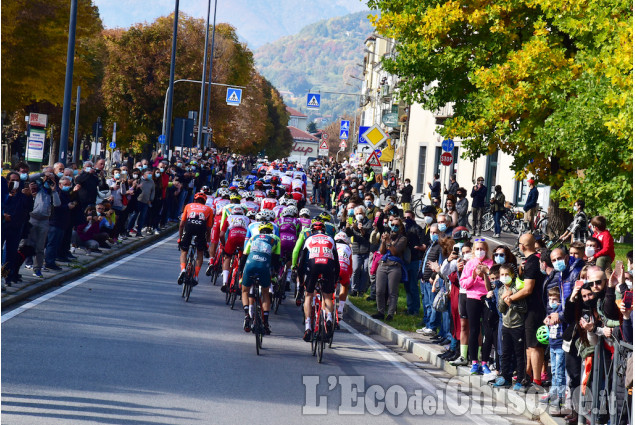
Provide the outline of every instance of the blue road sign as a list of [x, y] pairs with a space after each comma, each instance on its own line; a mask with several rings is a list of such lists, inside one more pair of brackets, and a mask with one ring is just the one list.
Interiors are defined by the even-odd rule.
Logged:
[[109, 143], [109, 147], [112, 149], [115, 149], [116, 147], [116, 142], [112, 141]]
[[371, 127], [369, 126], [361, 126], [360, 125], [359, 130], [358, 144], [368, 144], [368, 142], [361, 136]]
[[376, 153], [378, 158], [380, 158], [382, 154], [381, 150], [377, 149], [376, 151], [375, 149], [375, 153]]
[[240, 105], [242, 96], [242, 89], [229, 87], [227, 88], [226, 99], [226, 104], [236, 106]]
[[341, 120], [340, 131], [344, 131], [349, 132], [350, 128], [350, 121], [346, 120]]
[[452, 139], [447, 139], [442, 142], [442, 150], [446, 152], [452, 152], [454, 149], [454, 143]]
[[308, 93], [307, 98], [307, 105], [306, 103], [307, 108], [312, 109], [319, 109], [320, 105], [320, 94], [314, 93]]
[[158, 140], [160, 144], [165, 144], [166, 140], [166, 136], [164, 135], [159, 135]]
[[340, 133], [340, 139], [348, 140], [349, 136], [349, 134], [347, 130], [342, 130]]

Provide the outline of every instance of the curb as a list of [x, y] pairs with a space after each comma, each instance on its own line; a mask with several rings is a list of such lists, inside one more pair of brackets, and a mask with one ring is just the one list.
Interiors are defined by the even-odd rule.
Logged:
[[170, 236], [179, 228], [175, 225], [171, 225], [159, 235], [152, 235], [146, 236], [142, 239], [131, 243], [119, 250], [102, 256], [89, 263], [84, 265], [80, 268], [71, 270], [57, 274], [51, 277], [24, 287], [20, 291], [5, 297], [2, 299], [0, 309], [3, 311], [8, 307], [13, 305], [25, 299], [54, 287], [62, 286], [66, 282], [73, 280], [87, 274], [92, 271], [117, 259], [133, 252], [140, 248]]
[[[437, 357], [443, 351], [432, 344], [427, 344], [419, 340], [415, 339], [400, 331], [382, 322], [371, 317], [357, 307], [347, 298], [346, 304], [347, 308], [345, 312], [345, 317], [349, 318], [373, 332], [383, 337], [407, 351], [417, 356], [423, 361], [456, 377], [466, 384], [470, 384], [473, 378], [466, 367], [455, 367]], [[522, 415], [532, 420], [536, 420], [545, 425], [562, 425], [545, 411], [536, 416], [527, 410], [529, 409], [524, 409]], [[520, 405], [525, 402], [515, 391], [505, 390], [507, 400], [513, 405]], [[488, 385], [483, 382], [482, 385]]]

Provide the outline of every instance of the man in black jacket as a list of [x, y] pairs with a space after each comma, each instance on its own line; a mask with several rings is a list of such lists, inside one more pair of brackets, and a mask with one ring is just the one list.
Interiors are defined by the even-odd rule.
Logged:
[[422, 328], [416, 330], [416, 332], [427, 336], [432, 336], [436, 335], [437, 319], [436, 311], [432, 307], [434, 297], [432, 291], [432, 284], [431, 280], [435, 273], [430, 264], [437, 262], [441, 253], [441, 247], [438, 241], [440, 236], [436, 222], [435, 223], [430, 225], [430, 245], [423, 258], [422, 270], [421, 291], [422, 301], [424, 312], [421, 324]]
[[95, 170], [91, 161], [85, 161], [83, 167], [81, 174], [79, 174], [75, 180], [77, 185], [79, 185], [78, 193], [79, 197], [80, 207], [82, 211], [90, 205], [95, 205], [97, 197], [97, 192], [99, 183], [99, 179], [95, 174]]
[[473, 230], [474, 236], [481, 236], [482, 218], [486, 207], [486, 203], [487, 189], [484, 185], [484, 178], [480, 176], [477, 180], [477, 184], [473, 188], [471, 195], [473, 199], [472, 203], [473, 221]]
[[369, 273], [369, 266], [368, 262], [370, 251], [370, 237], [372, 230], [372, 225], [373, 221], [367, 218], [365, 212], [365, 207], [361, 206], [357, 206], [354, 211], [355, 215], [355, 221], [351, 224], [347, 222], [345, 232], [351, 239], [353, 273], [350, 284], [351, 294], [355, 296], [365, 292]]
[[428, 181], [428, 185], [430, 189], [430, 197], [433, 198], [435, 197], [440, 198], [441, 192], [441, 186], [438, 173], [434, 173], [434, 180], [432, 184]]
[[413, 187], [409, 178], [406, 178], [404, 182], [405, 183], [403, 187], [400, 192], [401, 194], [401, 198], [402, 208], [404, 212], [410, 210], [411, 208], [412, 197]]
[[422, 227], [415, 222], [415, 213], [411, 210], [406, 210], [404, 214], [406, 235], [411, 256], [411, 262], [405, 266], [408, 274], [408, 281], [404, 285], [407, 297], [407, 315], [418, 315], [420, 307], [420, 299], [419, 272], [421, 264], [421, 260], [425, 251], [425, 247], [423, 245], [424, 231]]

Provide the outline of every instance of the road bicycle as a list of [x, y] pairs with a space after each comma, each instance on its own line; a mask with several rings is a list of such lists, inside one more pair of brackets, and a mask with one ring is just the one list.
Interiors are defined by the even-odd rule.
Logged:
[[232, 255], [230, 266], [230, 278], [229, 283], [226, 294], [226, 304], [230, 305], [230, 307], [233, 311], [235, 305], [236, 299], [240, 296], [241, 292], [240, 277], [240, 260], [242, 256], [242, 251], [238, 250]]
[[423, 219], [424, 218], [423, 209], [426, 205], [424, 202], [425, 195], [421, 194], [418, 198], [412, 200], [411, 204], [411, 208], [417, 218]]
[[322, 363], [324, 348], [329, 339], [327, 330], [326, 329], [326, 313], [322, 306], [323, 295], [322, 291], [322, 287], [326, 280], [320, 275], [316, 284], [316, 293], [312, 300], [311, 307], [311, 323], [310, 328], [312, 332], [311, 345], [312, 355], [317, 357], [318, 363]]
[[215, 254], [213, 258], [210, 258], [210, 262], [208, 267], [206, 271], [206, 275], [211, 277], [211, 282], [216, 286], [216, 281], [218, 277], [222, 274], [222, 246], [219, 245]]
[[259, 356], [262, 346], [263, 337], [265, 333], [263, 313], [262, 312], [262, 290], [258, 276], [251, 276], [252, 285], [249, 292], [249, 297], [254, 299], [254, 306], [252, 328], [252, 332], [255, 336], [256, 344], [256, 351]]
[[182, 298], [184, 298], [185, 302], [188, 302], [193, 286], [194, 286], [195, 276], [194, 277], [196, 263], [197, 253], [197, 248], [195, 244], [196, 240], [195, 238], [192, 238], [188, 251], [185, 270], [185, 273], [182, 286]]

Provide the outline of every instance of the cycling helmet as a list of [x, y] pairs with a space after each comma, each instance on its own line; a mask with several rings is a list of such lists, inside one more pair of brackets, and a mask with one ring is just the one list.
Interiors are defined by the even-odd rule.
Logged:
[[347, 237], [346, 233], [339, 231], [335, 236], [334, 240], [337, 242], [343, 242], [348, 244], [349, 242], [348, 235]]
[[276, 219], [276, 215], [273, 211], [269, 210], [264, 210], [263, 212], [266, 220], [272, 222]]
[[233, 193], [231, 193], [230, 198], [231, 201], [239, 201], [239, 203], [242, 199], [242, 198], [239, 194]]
[[258, 189], [262, 189], [263, 185], [263, 182], [259, 180], [254, 183], [254, 187]]
[[240, 205], [235, 205], [230, 210], [232, 215], [244, 215], [244, 210], [242, 206]]
[[276, 184], [276, 185], [280, 183], [280, 178], [277, 176], [273, 176], [271, 180], [272, 184]]
[[453, 239], [456, 240], [468, 240], [470, 239], [470, 235], [467, 228], [463, 226], [458, 226], [453, 230], [452, 235]]
[[297, 207], [297, 202], [296, 200], [291, 198], [286, 200], [286, 205], [289, 206]]
[[220, 184], [221, 188], [227, 188], [229, 185], [228, 181], [226, 180], [222, 180]]
[[264, 223], [259, 226], [259, 232], [263, 234], [272, 234], [274, 230], [274, 227], [272, 223], [268, 222], [269, 223]]
[[308, 208], [302, 208], [299, 213], [300, 216], [307, 216], [307, 218], [310, 217], [310, 210], [309, 212]]
[[266, 215], [262, 213], [264, 213], [264, 211], [259, 211], [261, 212], [256, 213], [255, 217], [256, 221], [261, 222], [267, 221], [266, 220]]
[[233, 185], [228, 188], [230, 192], [237, 192], [238, 190], [239, 189], [235, 186]]
[[328, 222], [332, 221], [332, 216], [327, 212], [321, 212], [316, 218], [316, 219], [325, 223]]
[[293, 177], [293, 172], [291, 171], [286, 171], [285, 175], [291, 177]]
[[253, 192], [247, 192], [245, 196], [246, 201], [247, 200], [252, 200], [252, 202], [255, 198], [255, 196]]
[[257, 214], [256, 213], [256, 212], [252, 210], [248, 210], [246, 214], [247, 217], [252, 220], [256, 219]]
[[294, 206], [288, 206], [280, 213], [281, 217], [296, 217], [298, 213], [298, 211], [296, 207]]
[[194, 200], [202, 199], [204, 202], [204, 204], [207, 200], [207, 197], [205, 193], [201, 192], [199, 192], [194, 195]]
[[537, 329], [536, 334], [536, 338], [539, 343], [546, 345], [549, 343], [549, 333], [548, 329], [546, 325], [542, 325]]
[[245, 185], [244, 182], [239, 182], [237, 186], [239, 188], [237, 189], [243, 190], [245, 189]]
[[273, 189], [271, 189], [267, 191], [267, 196], [271, 198], [276, 198], [277, 196], [277, 191]]
[[318, 220], [315, 220], [311, 225], [311, 230], [313, 233], [320, 232], [325, 232], [325, 226], [323, 222]]

